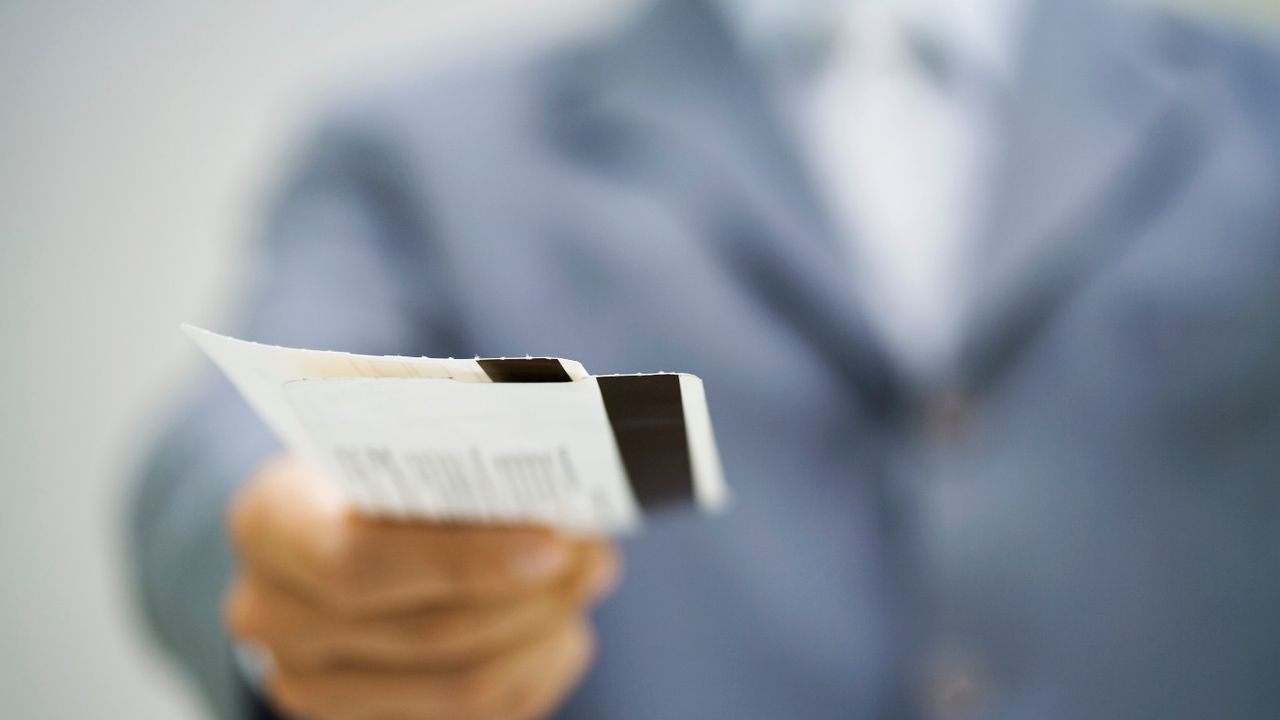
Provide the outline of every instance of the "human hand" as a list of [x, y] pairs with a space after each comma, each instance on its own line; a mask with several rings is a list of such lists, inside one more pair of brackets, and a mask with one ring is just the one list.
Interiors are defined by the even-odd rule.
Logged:
[[227, 627], [239, 642], [268, 651], [273, 661], [265, 691], [281, 710], [308, 720], [369, 720], [407, 718], [535, 719], [552, 713], [584, 674], [592, 655], [592, 633], [586, 613], [616, 584], [620, 565], [611, 544], [600, 540], [569, 540], [547, 529], [379, 520], [354, 515], [328, 485], [308, 476], [307, 466], [287, 456], [265, 463], [236, 498], [229, 515], [229, 528], [241, 567], [224, 605]]

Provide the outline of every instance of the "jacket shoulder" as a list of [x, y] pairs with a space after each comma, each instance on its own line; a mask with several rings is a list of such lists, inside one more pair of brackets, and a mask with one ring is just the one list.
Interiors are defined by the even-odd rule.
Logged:
[[420, 63], [395, 72], [374, 75], [331, 91], [311, 116], [314, 133], [323, 139], [374, 144], [382, 148], [455, 149], [470, 147], [476, 152], [528, 142], [551, 122], [547, 114], [560, 104], [569, 80], [589, 68], [601, 49], [599, 38], [572, 37], [440, 62]]

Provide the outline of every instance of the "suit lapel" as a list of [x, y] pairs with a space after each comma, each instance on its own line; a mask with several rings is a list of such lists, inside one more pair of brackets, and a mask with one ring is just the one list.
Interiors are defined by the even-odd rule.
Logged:
[[975, 390], [996, 378], [1067, 301], [1101, 267], [1118, 255], [1191, 177], [1207, 146], [1205, 127], [1179, 79], [1179, 69], [1165, 57], [1169, 39], [1153, 13], [1104, 7], [1095, 0], [1040, 3], [1031, 20], [1018, 87], [1006, 98], [991, 203], [971, 307], [971, 318], [961, 355], [962, 376]]
[[882, 414], [892, 408], [901, 385], [858, 309], [851, 287], [851, 269], [824, 210], [769, 94], [743, 58], [722, 19], [702, 0], [660, 0], [595, 58], [575, 66], [590, 68], [568, 86], [572, 112], [557, 118], [558, 127], [577, 154], [603, 171], [639, 186], [690, 221], [710, 252], [740, 282], [745, 294], [778, 319], [831, 368], [869, 411]]
[[[573, 62], [553, 114], [553, 130], [576, 156], [605, 172], [637, 185], [681, 213], [749, 295], [827, 363], [868, 410], [883, 416], [896, 411], [908, 390], [856, 305], [850, 263], [773, 102], [715, 12], [702, 0], [659, 0], [590, 58]], [[1203, 123], [1183, 91], [1178, 68], [1162, 54], [1163, 28], [1150, 12], [1104, 8], [1101, 0], [1038, 3], [1031, 19], [1018, 81], [1004, 105], [990, 208], [979, 242], [980, 266], [974, 271], [974, 294], [959, 365], [960, 381], [977, 390], [994, 379], [1083, 284], [1131, 241], [1190, 177], [1208, 145]]]

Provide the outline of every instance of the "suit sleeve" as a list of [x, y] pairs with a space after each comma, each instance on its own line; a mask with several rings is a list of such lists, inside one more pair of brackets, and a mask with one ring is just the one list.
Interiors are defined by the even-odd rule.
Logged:
[[[387, 136], [353, 122], [334, 122], [319, 132], [272, 208], [249, 296], [237, 329], [240, 336], [274, 344], [375, 353], [453, 353], [451, 313], [436, 279], [442, 275], [429, 247], [423, 211], [413, 201], [413, 176]], [[138, 597], [148, 624], [164, 650], [177, 659], [221, 718], [270, 717], [252, 703], [231, 659], [231, 649], [220, 622], [220, 602], [234, 563], [224, 532], [224, 512], [231, 497], [255, 466], [279, 448], [272, 436], [223, 378], [208, 365], [161, 424], [162, 430], [144, 464], [129, 506], [130, 553]]]

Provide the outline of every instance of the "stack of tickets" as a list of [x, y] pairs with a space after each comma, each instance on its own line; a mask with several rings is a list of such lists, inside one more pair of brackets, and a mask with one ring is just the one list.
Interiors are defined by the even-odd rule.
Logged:
[[709, 512], [721, 509], [728, 498], [701, 379], [684, 373], [590, 376], [579, 362], [555, 358], [443, 359], [361, 355], [261, 345], [184, 325], [184, 329], [227, 376], [288, 449], [316, 465], [360, 511], [374, 515], [435, 520], [547, 524], [576, 533], [620, 533], [637, 529], [645, 513], [669, 503], [693, 503]]

